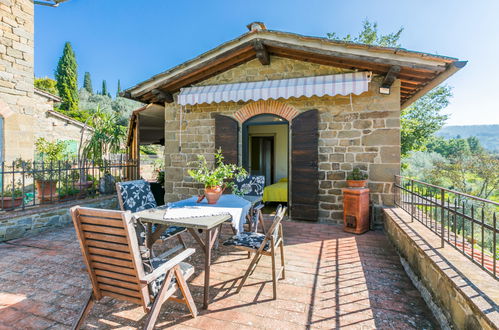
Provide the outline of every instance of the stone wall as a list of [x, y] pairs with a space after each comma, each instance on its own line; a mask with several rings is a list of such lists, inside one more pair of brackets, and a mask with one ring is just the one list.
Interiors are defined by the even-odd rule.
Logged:
[[72, 206], [77, 205], [105, 209], [118, 209], [118, 205], [116, 196], [106, 196], [97, 198], [82, 200], [46, 207], [39, 207], [35, 209], [20, 211], [9, 214], [5, 214], [0, 217], [0, 241], [6, 241], [22, 237], [36, 234], [49, 229], [66, 226], [72, 222], [69, 210]]
[[411, 220], [411, 215], [399, 208], [384, 208], [384, 224], [387, 235], [396, 248], [401, 257], [402, 263], [414, 284], [420, 291], [428, 306], [430, 307], [444, 329], [451, 327], [457, 329], [499, 329], [499, 308], [497, 304], [499, 300], [499, 288], [497, 281], [454, 248], [446, 243], [442, 249], [440, 238], [421, 223]]
[[34, 6], [32, 0], [0, 0], [0, 114], [4, 119], [4, 151], [6, 155], [13, 150], [21, 148], [28, 142], [30, 129], [23, 120], [25, 116], [31, 114], [34, 108], [34, 89], [33, 85], [34, 75], [33, 65], [34, 61]]
[[[375, 204], [393, 204], [392, 195], [394, 175], [399, 173], [400, 163], [400, 109], [399, 80], [392, 86], [390, 95], [382, 95], [378, 93], [381, 77], [374, 77], [369, 90], [361, 95], [352, 97], [352, 105], [348, 96], [297, 98], [277, 101], [287, 104], [300, 112], [312, 109], [318, 109], [320, 114], [319, 161], [319, 198], [320, 220], [338, 222], [342, 217], [342, 205], [341, 188], [345, 186], [346, 175], [354, 167], [359, 167], [369, 173], [370, 178], [371, 198]], [[166, 104], [165, 113], [165, 180], [166, 200], [171, 201], [198, 193], [199, 186], [191, 181], [187, 174], [188, 163], [195, 160], [197, 154], [212, 154], [214, 150], [214, 118], [217, 113], [231, 116], [249, 102], [226, 102], [218, 104], [189, 106], [184, 109], [182, 125], [182, 152], [178, 152], [179, 140], [179, 106], [175, 104]], [[272, 56], [270, 66], [264, 66], [256, 59], [220, 74], [205, 81], [200, 84], [204, 85], [300, 77], [341, 73], [346, 71], [337, 68], [276, 57]]]
[[60, 140], [70, 140], [79, 141], [80, 137], [81, 127], [49, 115], [47, 111], [53, 109], [53, 101], [43, 96], [36, 94], [34, 90], [34, 7], [33, 2], [29, 0], [0, 0], [0, 115], [4, 121], [3, 138], [2, 151], [3, 160], [10, 162], [17, 158], [32, 159], [34, 155], [34, 142], [39, 137], [44, 137], [51, 141]]

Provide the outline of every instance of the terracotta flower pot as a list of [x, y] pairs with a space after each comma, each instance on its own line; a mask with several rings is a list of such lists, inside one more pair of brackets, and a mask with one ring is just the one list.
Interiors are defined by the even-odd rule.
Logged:
[[78, 181], [74, 183], [74, 187], [80, 190], [88, 189], [88, 188], [92, 187], [93, 183], [93, 181], [86, 181], [82, 182]]
[[35, 182], [36, 186], [37, 194], [41, 202], [45, 202], [53, 200], [58, 198], [57, 187], [57, 181], [46, 181], [36, 180]]
[[219, 186], [214, 186], [216, 187], [208, 187], [204, 190], [206, 198], [207, 198], [208, 204], [216, 204], [222, 194], [224, 190], [223, 188]]
[[367, 183], [367, 180], [346, 180], [347, 182], [347, 186], [351, 188], [362, 188], [366, 187]]
[[2, 201], [0, 201], [0, 208], [5, 209], [10, 209], [18, 207], [22, 204], [23, 197], [13, 197], [15, 198], [9, 197], [2, 197]]

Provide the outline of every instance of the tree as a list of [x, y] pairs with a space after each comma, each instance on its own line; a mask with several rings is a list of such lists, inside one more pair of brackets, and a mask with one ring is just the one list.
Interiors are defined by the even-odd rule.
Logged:
[[438, 130], [439, 131], [444, 125], [449, 116], [442, 114], [442, 110], [449, 104], [449, 99], [452, 95], [450, 86], [438, 86], [422, 97], [413, 104], [402, 111], [401, 116], [401, 154], [406, 157], [410, 151], [420, 150], [424, 150], [427, 144]]
[[65, 110], [74, 110], [78, 109], [78, 104], [79, 100], [78, 95], [77, 72], [77, 64], [75, 54], [70, 43], [66, 41], [64, 48], [63, 53], [58, 63], [55, 73], [55, 77], [57, 82], [56, 86], [62, 100], [61, 108]]
[[117, 90], [116, 97], [119, 97], [122, 90], [121, 89], [121, 84], [119, 78], [118, 81]]
[[58, 95], [57, 85], [56, 81], [47, 77], [43, 77], [45, 78], [35, 78], [34, 82], [34, 86], [39, 89], [45, 91], [54, 95]]
[[102, 84], [102, 88], [101, 95], [106, 95], [104, 96], [108, 95], [107, 85], [106, 80], [103, 80]]
[[361, 31], [358, 36], [354, 37], [348, 34], [344, 37], [340, 37], [335, 33], [327, 33], [327, 37], [331, 39], [364, 44], [381, 46], [388, 47], [400, 47], [400, 44], [398, 42], [404, 29], [402, 26], [397, 32], [384, 35], [381, 35], [378, 31], [378, 26], [377, 22], [371, 22], [366, 18], [363, 22], [363, 27]]
[[[402, 156], [407, 156], [410, 150], [424, 150], [425, 146], [428, 141], [436, 132], [442, 128], [449, 116], [441, 114], [441, 110], [449, 104], [449, 100], [452, 95], [450, 86], [441, 86], [435, 88], [409, 107], [403, 110], [401, 118], [401, 152]], [[399, 40], [404, 30], [402, 27], [396, 32], [383, 35], [378, 30], [378, 24], [365, 19], [363, 22], [363, 27], [361, 31], [357, 36], [353, 37], [349, 34], [341, 38], [335, 33], [328, 33], [327, 38], [349, 42], [388, 47], [401, 47]]]
[[85, 72], [84, 79], [83, 88], [89, 92], [91, 94], [93, 94], [93, 90], [92, 86], [91, 77], [89, 72]]
[[119, 152], [126, 136], [126, 128], [116, 124], [116, 115], [102, 112], [98, 107], [93, 118], [93, 125], [94, 129], [91, 136], [85, 144], [83, 150], [84, 158], [91, 159], [100, 163], [109, 153], [115, 153]]
[[446, 162], [438, 163], [434, 170], [435, 174], [451, 182], [450, 188], [486, 199], [499, 190], [499, 158], [486, 153], [476, 155], [459, 157], [450, 162]]
[[481, 144], [479, 139], [475, 136], [471, 136], [466, 139], [471, 153], [474, 154], [480, 154], [484, 152], [485, 151]]
[[450, 160], [471, 155], [470, 148], [466, 139], [458, 138], [446, 139], [439, 137], [431, 139], [427, 146], [427, 150], [431, 152], [435, 152]]

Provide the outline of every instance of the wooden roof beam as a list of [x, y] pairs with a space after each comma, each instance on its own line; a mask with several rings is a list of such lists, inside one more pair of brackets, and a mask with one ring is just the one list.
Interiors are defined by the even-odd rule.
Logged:
[[299, 52], [303, 52], [312, 55], [320, 55], [328, 57], [337, 58], [348, 60], [371, 63], [392, 66], [396, 65], [423, 72], [432, 73], [438, 72], [439, 73], [445, 71], [445, 66], [439, 65], [417, 64], [394, 59], [380, 58], [373, 56], [360, 55], [315, 48], [271, 40], [265, 40], [263, 45], [274, 48], [279, 48]]
[[385, 77], [381, 85], [381, 87], [386, 88], [390, 88], [393, 83], [397, 77], [401, 69], [401, 67], [397, 65], [395, 65], [391, 67]]
[[169, 92], [157, 89], [153, 89], [151, 92], [155, 97], [156, 98], [156, 102], [160, 102], [173, 103], [174, 101], [173, 95]]
[[253, 46], [256, 53], [256, 57], [258, 58], [262, 65], [269, 65], [270, 63], [270, 57], [269, 53], [267, 49], [262, 42], [262, 41], [258, 39], [254, 41]]
[[379, 89], [379, 93], [382, 94], [389, 95], [390, 93], [390, 89], [393, 83], [397, 77], [401, 70], [401, 67], [398, 65], [395, 65], [391, 66], [384, 79]]

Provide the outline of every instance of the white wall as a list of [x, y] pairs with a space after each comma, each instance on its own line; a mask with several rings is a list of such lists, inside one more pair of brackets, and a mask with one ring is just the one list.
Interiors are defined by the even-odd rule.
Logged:
[[[249, 141], [251, 141], [251, 136], [274, 136], [274, 146], [275, 168], [275, 183], [280, 179], [288, 176], [288, 124], [282, 125], [272, 125], [250, 126], [248, 127]], [[251, 145], [249, 149], [251, 151]]]

